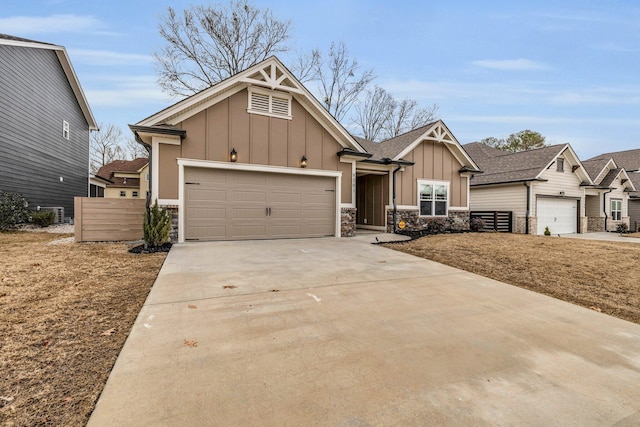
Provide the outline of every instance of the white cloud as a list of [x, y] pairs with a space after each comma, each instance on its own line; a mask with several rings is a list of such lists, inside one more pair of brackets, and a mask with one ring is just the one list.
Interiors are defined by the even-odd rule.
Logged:
[[91, 106], [108, 107], [121, 107], [125, 108], [137, 106], [146, 106], [153, 105], [164, 106], [176, 101], [171, 99], [168, 95], [162, 92], [156, 81], [157, 77], [153, 75], [129, 76], [118, 76], [111, 75], [107, 76], [92, 76], [91, 81], [84, 86], [84, 91]]
[[99, 50], [69, 49], [68, 52], [73, 62], [81, 62], [90, 65], [102, 66], [117, 65], [138, 65], [151, 63], [154, 59], [149, 55], [124, 53], [111, 51]]
[[31, 16], [16, 16], [4, 18], [0, 18], [0, 27], [4, 33], [13, 34], [34, 34], [53, 33], [94, 31], [103, 27], [103, 24], [97, 19], [92, 16], [84, 16], [69, 14], [61, 14], [43, 17]]
[[550, 103], [562, 105], [640, 105], [640, 87], [612, 87], [590, 88], [568, 91], [564, 91], [553, 94], [549, 99]]
[[521, 58], [520, 59], [504, 60], [480, 60], [471, 62], [474, 65], [483, 68], [506, 71], [518, 71], [541, 70], [550, 68], [545, 64], [527, 59]]

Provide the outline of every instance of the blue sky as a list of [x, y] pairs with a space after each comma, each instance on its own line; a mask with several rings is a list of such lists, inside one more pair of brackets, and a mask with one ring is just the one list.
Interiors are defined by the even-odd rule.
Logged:
[[[257, 6], [270, 8], [278, 18], [292, 20], [291, 54], [280, 56], [286, 65], [297, 54], [317, 47], [325, 51], [331, 41], [343, 41], [363, 68], [373, 68], [377, 77], [375, 82], [399, 98], [410, 97], [427, 106], [437, 103], [441, 117], [462, 144], [490, 136], [503, 137], [524, 129], [536, 130], [546, 136], [549, 143], [570, 143], [583, 160], [604, 152], [640, 148], [640, 5], [632, 1], [547, 1], [524, 2], [504, 1], [394, 2], [349, 0], [313, 2], [274, 0], [255, 0]], [[139, 0], [135, 1], [4, 0], [0, 12], [0, 32], [66, 46], [97, 121], [101, 123], [114, 123], [127, 132], [126, 125], [140, 120], [174, 102], [157, 87], [151, 52], [159, 49], [163, 42], [158, 33], [159, 18], [170, 4], [179, 11], [198, 1]]]

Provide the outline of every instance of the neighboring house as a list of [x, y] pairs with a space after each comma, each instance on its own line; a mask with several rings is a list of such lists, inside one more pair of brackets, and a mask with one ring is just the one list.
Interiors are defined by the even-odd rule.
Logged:
[[394, 225], [412, 229], [424, 227], [429, 220], [448, 221], [463, 226], [468, 223], [468, 178], [478, 168], [443, 123], [439, 121], [380, 144], [357, 140], [345, 130], [276, 57], [271, 57], [261, 63], [130, 126], [138, 141], [151, 149], [151, 197], [171, 209], [177, 218], [178, 240], [221, 240], [345, 236], [354, 235], [357, 224], [382, 230], [393, 230]]
[[[628, 199], [625, 213], [623, 210], [623, 219], [628, 216], [628, 224], [631, 230], [636, 231], [640, 228], [640, 149], [629, 150], [602, 154], [586, 161], [585, 166], [592, 163], [593, 173], [592, 177], [602, 172], [605, 167], [612, 169], [624, 169], [624, 172], [614, 178], [612, 182], [617, 185], [611, 186], [614, 190], [611, 194], [608, 194], [604, 206], [607, 207], [606, 218], [615, 218], [617, 217], [615, 213], [611, 214], [612, 202], [609, 200], [617, 198], [623, 200]], [[614, 230], [617, 225], [615, 219], [613, 219], [611, 223], [607, 222], [607, 229]], [[623, 187], [622, 194], [615, 190]], [[624, 211], [625, 206], [624, 201], [622, 206]], [[598, 170], [599, 164], [603, 166]], [[626, 179], [630, 180], [622, 183]]]
[[587, 231], [587, 219], [585, 211], [585, 187], [593, 184], [590, 177], [569, 143], [515, 153], [506, 152], [475, 142], [462, 146], [484, 172], [472, 178], [470, 184], [471, 211], [508, 211], [513, 213], [512, 228], [516, 233], [543, 234], [546, 227], [554, 234], [575, 233], [583, 233]]
[[92, 173], [89, 177], [89, 197], [105, 197], [105, 191], [107, 184], [111, 184], [111, 181], [105, 178], [103, 178]]
[[116, 160], [103, 166], [96, 172], [95, 176], [105, 182], [104, 193], [102, 197], [113, 198], [145, 198], [149, 188], [149, 162], [147, 158], [137, 158], [133, 160]]
[[88, 196], [89, 133], [98, 128], [64, 47], [0, 34], [0, 190], [20, 194], [28, 201], [30, 210], [40, 207], [62, 207], [66, 219], [74, 217], [74, 196]]

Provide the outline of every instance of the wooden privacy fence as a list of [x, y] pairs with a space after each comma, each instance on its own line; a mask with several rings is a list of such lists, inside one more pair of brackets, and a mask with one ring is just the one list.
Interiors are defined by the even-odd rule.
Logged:
[[75, 242], [100, 241], [128, 241], [139, 240], [143, 238], [143, 226], [145, 207], [145, 199], [91, 198], [86, 197], [74, 197], [75, 223], [74, 228]]
[[481, 218], [484, 222], [484, 230], [489, 231], [508, 232], [512, 232], [512, 211], [472, 211], [470, 214], [470, 218]]

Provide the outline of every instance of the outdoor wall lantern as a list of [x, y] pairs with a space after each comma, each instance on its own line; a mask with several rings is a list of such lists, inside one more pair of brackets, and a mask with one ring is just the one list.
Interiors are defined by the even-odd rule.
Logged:
[[302, 168], [306, 168], [308, 166], [308, 162], [306, 157], [307, 156], [303, 155], [300, 161], [300, 167]]
[[232, 151], [230, 153], [230, 161], [232, 162], [236, 162], [237, 160], [237, 153], [235, 149], [236, 148], [232, 148]]

